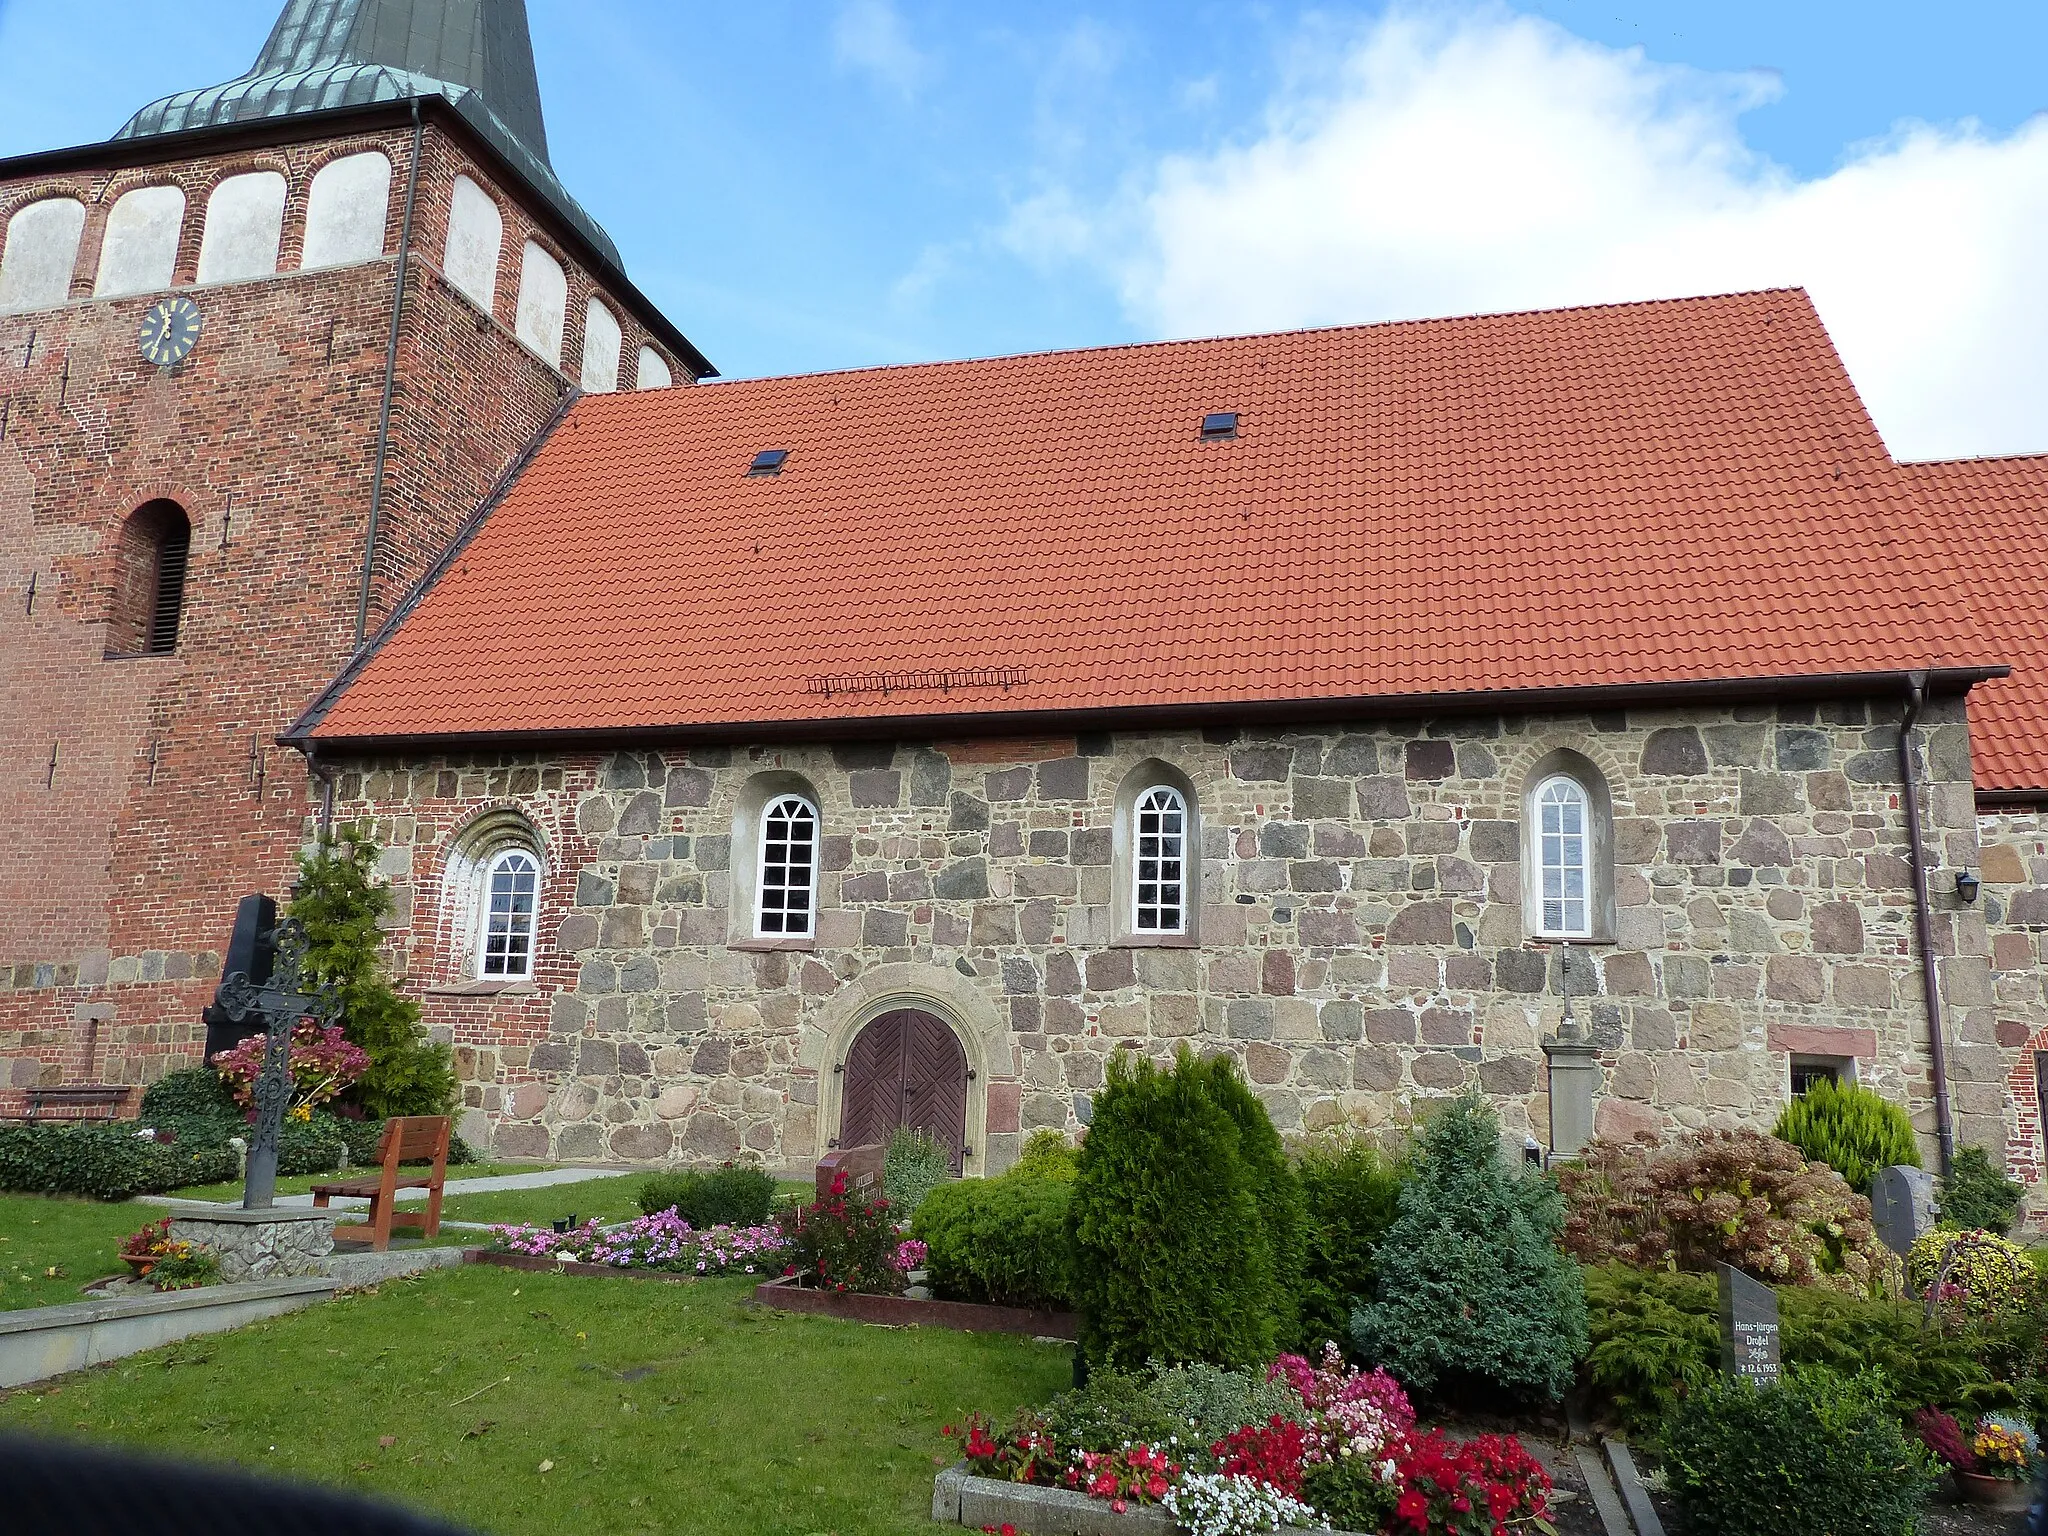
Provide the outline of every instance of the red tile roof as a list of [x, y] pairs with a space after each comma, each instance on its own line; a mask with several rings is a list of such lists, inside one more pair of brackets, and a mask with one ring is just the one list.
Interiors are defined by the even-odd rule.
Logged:
[[1959, 557], [1974, 576], [1965, 590], [1975, 595], [1976, 619], [1990, 652], [2013, 667], [2012, 675], [1974, 688], [1969, 705], [1973, 770], [1978, 792], [2048, 791], [2048, 455], [1902, 465], [1905, 477], [1933, 513], [1945, 513]]
[[[1807, 297], [1795, 291], [1101, 349], [717, 384], [582, 399], [418, 605], [309, 725], [321, 741], [835, 725], [874, 720], [1375, 700], [1858, 673], [1996, 662], [1972, 627], [1949, 553], [1890, 461]], [[1201, 416], [1241, 412], [1236, 440], [1199, 441]], [[780, 475], [748, 477], [756, 452], [790, 450]], [[844, 685], [853, 674], [896, 674], [889, 688]]]

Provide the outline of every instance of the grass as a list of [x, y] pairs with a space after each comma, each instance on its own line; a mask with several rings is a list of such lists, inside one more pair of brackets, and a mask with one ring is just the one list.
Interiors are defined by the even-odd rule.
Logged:
[[[449, 1185], [470, 1178], [522, 1174], [546, 1170], [553, 1165], [530, 1163], [479, 1163], [448, 1167], [445, 1178]], [[279, 1176], [276, 1181], [276, 1193], [282, 1195], [309, 1193], [312, 1184], [368, 1176], [370, 1171], [358, 1166], [345, 1173], [331, 1172], [313, 1175]], [[240, 1201], [243, 1193], [243, 1182], [238, 1180], [190, 1187], [171, 1192], [170, 1198], [216, 1201]]]
[[106, 1203], [73, 1198], [14, 1194], [0, 1196], [0, 1311], [78, 1302], [84, 1283], [126, 1269], [115, 1256], [125, 1238], [164, 1213], [136, 1202]]
[[578, 1219], [625, 1220], [641, 1214], [634, 1198], [640, 1180], [627, 1176], [595, 1179], [522, 1190], [495, 1191], [469, 1195], [456, 1194], [451, 1186], [444, 1194], [442, 1219], [469, 1222], [543, 1225], [574, 1214]]
[[1004, 1336], [876, 1327], [762, 1311], [739, 1304], [752, 1280], [583, 1279], [472, 1266], [394, 1284], [232, 1333], [197, 1339], [0, 1398], [0, 1430], [109, 1440], [167, 1455], [200, 1458], [407, 1502], [486, 1533], [645, 1532], [860, 1535], [927, 1528], [934, 1469], [954, 1458], [939, 1430], [972, 1409], [1002, 1417], [1069, 1384], [1068, 1349]]

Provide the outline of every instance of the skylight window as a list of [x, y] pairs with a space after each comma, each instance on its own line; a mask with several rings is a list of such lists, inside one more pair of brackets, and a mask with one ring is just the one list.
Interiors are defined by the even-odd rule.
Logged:
[[1203, 440], [1224, 440], [1236, 438], [1238, 434], [1239, 412], [1211, 412], [1202, 418], [1200, 435]]
[[789, 456], [789, 450], [772, 449], [761, 451], [755, 455], [747, 472], [749, 476], [772, 476], [778, 474]]

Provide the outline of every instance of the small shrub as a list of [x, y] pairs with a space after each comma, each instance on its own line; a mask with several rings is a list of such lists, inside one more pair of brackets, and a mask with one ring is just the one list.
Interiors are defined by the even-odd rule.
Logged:
[[[290, 1078], [287, 1112], [302, 1115], [334, 1099], [363, 1075], [371, 1062], [367, 1053], [347, 1040], [339, 1025], [321, 1026], [303, 1019], [291, 1031], [287, 1061]], [[268, 1050], [268, 1035], [252, 1035], [230, 1050], [219, 1053], [212, 1061], [240, 1109], [255, 1110], [255, 1088], [263, 1070]]]
[[1868, 1199], [1855, 1193], [1825, 1164], [1809, 1163], [1790, 1144], [1748, 1129], [1699, 1131], [1662, 1146], [1596, 1140], [1557, 1176], [1567, 1204], [1564, 1246], [1583, 1263], [1594, 1265], [1617, 1261], [1643, 1267], [1709, 1272], [1717, 1262], [1726, 1262], [1769, 1284], [1823, 1285], [1861, 1295], [1897, 1286], [1898, 1260], [1875, 1235]]
[[221, 1267], [217, 1256], [210, 1249], [181, 1242], [176, 1245], [183, 1252], [174, 1252], [161, 1257], [149, 1269], [147, 1277], [152, 1287], [159, 1292], [187, 1290], [217, 1283], [221, 1280]]
[[1078, 1151], [1058, 1130], [1045, 1126], [1033, 1132], [1026, 1142], [1018, 1161], [1010, 1171], [1021, 1175], [1072, 1181], [1078, 1170]]
[[225, 1146], [164, 1144], [142, 1134], [137, 1122], [120, 1122], [108, 1125], [71, 1125], [33, 1124], [0, 1127], [0, 1190], [34, 1193], [71, 1194], [111, 1201], [234, 1178], [238, 1167], [234, 1152]]
[[1853, 1191], [1866, 1196], [1879, 1170], [1892, 1165], [1920, 1166], [1921, 1157], [1911, 1121], [1904, 1110], [1870, 1089], [1855, 1084], [1841, 1085], [1822, 1078], [1784, 1107], [1773, 1134], [1799, 1149], [1807, 1159], [1834, 1167]]
[[1977, 1459], [1962, 1428], [1953, 1415], [1937, 1408], [1923, 1408], [1914, 1414], [1911, 1420], [1914, 1432], [1924, 1447], [1942, 1464], [1964, 1472], [1977, 1471]]
[[[1612, 1265], [1585, 1271], [1590, 1346], [1583, 1362], [1586, 1382], [1630, 1428], [1653, 1430], [1686, 1398], [1718, 1373], [1720, 1357], [1717, 1286], [1709, 1277]], [[1985, 1342], [1975, 1333], [1949, 1334], [1931, 1325], [1919, 1305], [1849, 1296], [1817, 1288], [1780, 1288], [1781, 1354], [1788, 1365], [1831, 1369], [1841, 1375], [1880, 1372], [1894, 1409], [1902, 1413], [1935, 1404], [1967, 1404], [1982, 1408], [2011, 1402], [2014, 1393], [1987, 1368]]]
[[932, 1190], [953, 1178], [950, 1151], [931, 1132], [903, 1125], [892, 1133], [885, 1152], [883, 1190], [899, 1220], [911, 1217]]
[[2002, 1236], [2009, 1232], [2025, 1194], [2024, 1186], [2006, 1177], [1983, 1147], [1972, 1145], [1958, 1150], [1953, 1158], [1951, 1175], [1939, 1183], [1942, 1222], [1966, 1230], [1983, 1230]]
[[772, 1176], [755, 1166], [727, 1163], [711, 1169], [695, 1169], [655, 1174], [641, 1181], [635, 1198], [643, 1214], [655, 1215], [673, 1208], [684, 1222], [698, 1229], [721, 1225], [743, 1227], [761, 1225], [771, 1220], [777, 1187]]
[[2007, 1239], [1983, 1231], [1959, 1232], [1937, 1227], [1916, 1240], [1907, 1257], [1907, 1276], [1914, 1293], [1927, 1298], [1946, 1319], [1991, 1324], [2026, 1311], [2040, 1286], [2040, 1278], [2025, 1249]]
[[913, 1235], [927, 1245], [926, 1265], [935, 1293], [951, 1299], [1067, 1311], [1075, 1306], [1068, 1218], [1074, 1187], [1072, 1180], [1043, 1176], [1022, 1163], [998, 1178], [953, 1180], [933, 1189], [920, 1206], [912, 1224]]
[[886, 1199], [869, 1201], [848, 1190], [844, 1170], [837, 1174], [825, 1198], [782, 1214], [778, 1224], [784, 1245], [784, 1274], [799, 1278], [804, 1284], [837, 1292], [896, 1294], [904, 1288], [903, 1272], [896, 1265], [899, 1242]]
[[1301, 1486], [1301, 1500], [1315, 1510], [1329, 1529], [1365, 1533], [1381, 1531], [1391, 1525], [1400, 1491], [1399, 1483], [1385, 1476], [1386, 1461], [1364, 1456], [1342, 1454], [1306, 1469]]
[[1372, 1299], [1375, 1250], [1398, 1215], [1398, 1196], [1409, 1169], [1384, 1155], [1371, 1142], [1358, 1138], [1325, 1136], [1306, 1143], [1300, 1151], [1295, 1168], [1303, 1197], [1305, 1240], [1295, 1344], [1305, 1354], [1318, 1353], [1324, 1341], [1347, 1341], [1351, 1314]]
[[1453, 1102], [1424, 1128], [1415, 1145], [1415, 1176], [1400, 1190], [1398, 1217], [1378, 1248], [1376, 1298], [1353, 1319], [1352, 1337], [1367, 1359], [1377, 1361], [1414, 1389], [1477, 1387], [1555, 1400], [1569, 1387], [1586, 1339], [1586, 1305], [1578, 1268], [1556, 1247], [1565, 1212], [1556, 1188], [1542, 1175], [1509, 1171], [1501, 1154], [1498, 1123], [1483, 1098], [1470, 1093]]
[[1211, 1071], [1183, 1045], [1170, 1069], [1122, 1054], [1112, 1058], [1080, 1156], [1070, 1209], [1075, 1295], [1081, 1313], [1080, 1348], [1090, 1365], [1134, 1367], [1150, 1361], [1254, 1366], [1274, 1354], [1276, 1302], [1271, 1238], [1242, 1155], [1237, 1121], [1214, 1097]]
[[1247, 1428], [1268, 1425], [1274, 1417], [1296, 1421], [1303, 1415], [1303, 1401], [1288, 1382], [1259, 1371], [1191, 1365], [1126, 1372], [1108, 1368], [1091, 1374], [1087, 1387], [1055, 1397], [1042, 1410], [1040, 1422], [1059, 1446], [1101, 1452], [1132, 1443], [1165, 1444], [1172, 1439], [1191, 1465], [1208, 1469], [1216, 1464], [1210, 1447]]
[[140, 1117], [145, 1124], [158, 1125], [168, 1118], [216, 1118], [239, 1114], [229, 1087], [210, 1065], [194, 1065], [171, 1071], [147, 1089], [142, 1098]]
[[1867, 1378], [1847, 1379], [1830, 1372], [1793, 1370], [1780, 1385], [1760, 1388], [1745, 1378], [1714, 1377], [1686, 1399], [1664, 1432], [1665, 1470], [1687, 1530], [1702, 1536], [1807, 1536], [1814, 1531], [1840, 1536], [1913, 1536], [1937, 1475], [1925, 1450], [1907, 1439], [1889, 1408], [1884, 1386]]

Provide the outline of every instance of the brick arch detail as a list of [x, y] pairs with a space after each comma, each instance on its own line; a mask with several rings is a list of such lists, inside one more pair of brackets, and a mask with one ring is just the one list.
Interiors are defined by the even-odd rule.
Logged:
[[2036, 1053], [2048, 1052], [2048, 1027], [2035, 1031], [2022, 1045], [2006, 1082], [2014, 1116], [2009, 1124], [2006, 1160], [2008, 1173], [2032, 1188], [2048, 1182], [2048, 1158], [2044, 1158], [2044, 1122], [2036, 1066]]

